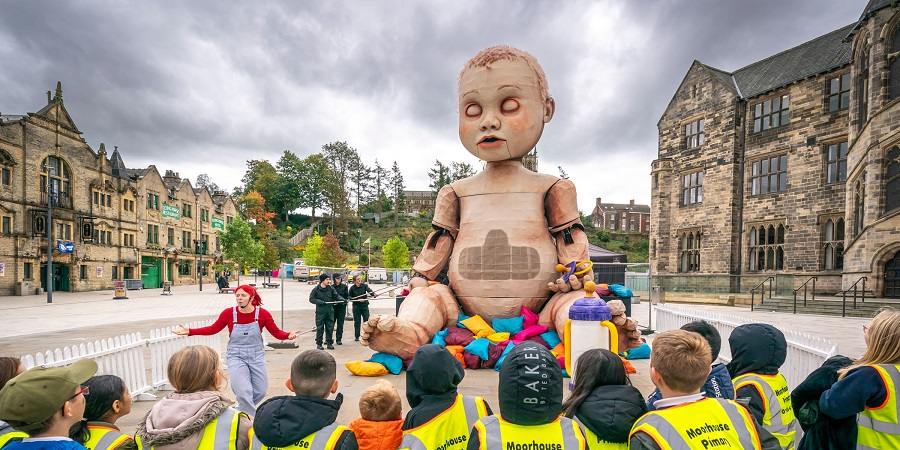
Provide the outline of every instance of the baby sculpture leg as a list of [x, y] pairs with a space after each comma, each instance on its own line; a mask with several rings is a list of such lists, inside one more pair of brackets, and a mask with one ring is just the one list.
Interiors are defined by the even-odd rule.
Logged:
[[459, 307], [455, 297], [448, 286], [440, 284], [435, 284], [428, 286], [414, 287], [402, 304], [397, 316], [377, 315], [362, 325], [361, 342], [376, 351], [381, 351], [397, 355], [403, 359], [410, 359], [419, 347], [428, 342], [437, 331], [449, 326], [455, 326], [458, 318]]

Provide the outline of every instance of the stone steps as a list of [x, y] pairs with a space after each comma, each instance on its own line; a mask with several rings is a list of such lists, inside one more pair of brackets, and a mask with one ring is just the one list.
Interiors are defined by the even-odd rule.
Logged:
[[[820, 315], [841, 316], [844, 309], [841, 297], [816, 297], [815, 301], [808, 299], [805, 307], [802, 298], [798, 298], [796, 313], [801, 314], [813, 314]], [[882, 308], [889, 307], [900, 308], [900, 302], [892, 301], [888, 299], [876, 299], [868, 298], [864, 302], [857, 298], [857, 305], [854, 309], [852, 299], [848, 296], [845, 315], [849, 317], [874, 317]], [[775, 297], [765, 299], [762, 304], [757, 303], [753, 309], [760, 311], [771, 311], [792, 313], [794, 309], [793, 297]]]

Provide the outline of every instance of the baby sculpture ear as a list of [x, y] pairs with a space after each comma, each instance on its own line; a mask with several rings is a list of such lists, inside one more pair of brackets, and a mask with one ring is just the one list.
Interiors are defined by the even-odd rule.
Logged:
[[555, 100], [551, 97], [547, 97], [544, 104], [544, 113], [543, 122], [548, 123], [550, 122], [555, 112]]

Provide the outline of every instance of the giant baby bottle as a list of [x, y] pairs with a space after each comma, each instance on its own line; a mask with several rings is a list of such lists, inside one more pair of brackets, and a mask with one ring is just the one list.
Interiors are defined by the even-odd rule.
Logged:
[[576, 301], [569, 309], [569, 319], [566, 323], [564, 333], [565, 361], [567, 373], [574, 378], [577, 359], [588, 350], [598, 348], [610, 350], [614, 353], [618, 353], [618, 341], [617, 330], [614, 324], [610, 321], [612, 317], [611, 310], [602, 299], [596, 297], [594, 282], [587, 281], [584, 288], [586, 296]]

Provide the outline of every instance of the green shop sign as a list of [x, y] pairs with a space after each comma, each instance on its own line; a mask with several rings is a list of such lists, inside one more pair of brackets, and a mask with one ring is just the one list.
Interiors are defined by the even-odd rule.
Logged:
[[214, 217], [211, 220], [211, 225], [213, 229], [219, 229], [224, 231], [225, 229], [225, 223], [223, 219]]
[[163, 202], [162, 207], [162, 216], [177, 219], [181, 219], [181, 209], [177, 206], [164, 203]]

